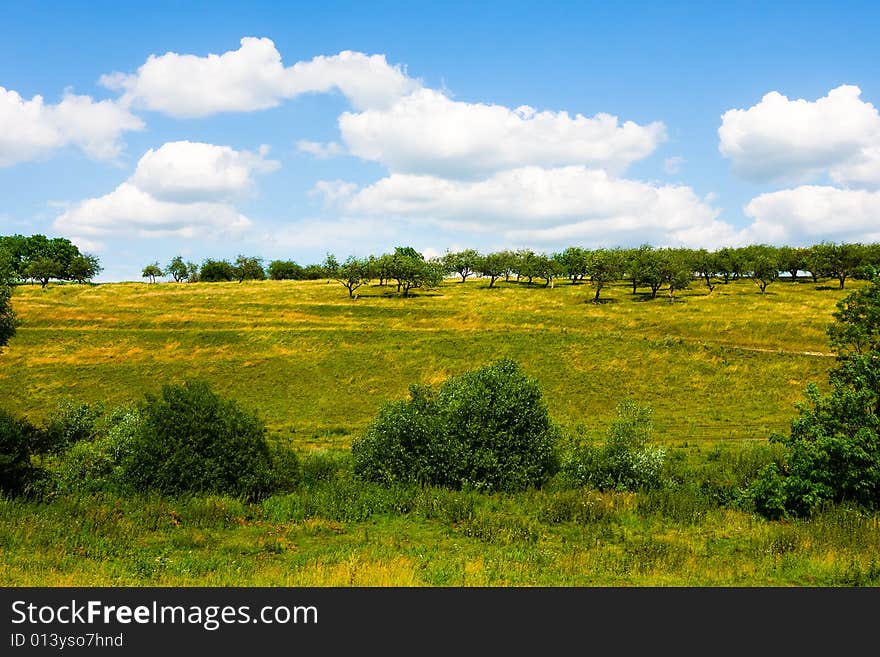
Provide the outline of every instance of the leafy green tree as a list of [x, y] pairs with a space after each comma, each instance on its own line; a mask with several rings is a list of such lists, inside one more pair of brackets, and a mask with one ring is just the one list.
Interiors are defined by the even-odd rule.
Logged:
[[313, 263], [304, 266], [302, 269], [302, 275], [304, 280], [317, 280], [327, 277], [327, 271], [324, 266], [320, 264]]
[[103, 269], [97, 257], [89, 254], [78, 254], [72, 258], [67, 273], [70, 280], [74, 280], [78, 283], [83, 284], [98, 275]]
[[293, 261], [272, 260], [268, 265], [267, 272], [270, 279], [275, 280], [298, 280], [303, 278], [303, 269], [300, 265]]
[[553, 288], [555, 279], [560, 276], [564, 275], [564, 271], [563, 267], [557, 259], [542, 253], [543, 254], [537, 254], [532, 264], [532, 270], [536, 276], [545, 279], [545, 287], [549, 286]]
[[480, 257], [476, 263], [476, 270], [479, 275], [490, 279], [489, 288], [492, 288], [497, 280], [506, 274], [508, 263], [507, 259], [503, 253], [495, 252], [497, 253], [490, 253]]
[[11, 303], [12, 289], [12, 281], [17, 277], [12, 258], [8, 251], [0, 246], [0, 350], [14, 336], [18, 322]]
[[806, 249], [787, 246], [782, 246], [777, 250], [778, 258], [778, 267], [779, 271], [788, 272], [791, 282], [797, 282], [798, 272], [806, 270]]
[[335, 277], [340, 266], [334, 254], [327, 253], [325, 259], [321, 265], [325, 277]]
[[624, 275], [629, 278], [632, 286], [632, 294], [636, 293], [638, 287], [646, 286], [651, 289], [651, 299], [656, 298], [657, 293], [664, 283], [662, 268], [663, 253], [656, 251], [651, 245], [643, 244], [639, 248], [628, 251], [625, 256], [625, 264]]
[[3, 243], [0, 239], [0, 285], [10, 285], [20, 278], [17, 269], [17, 263], [11, 252], [7, 249], [3, 247]]
[[870, 285], [850, 294], [839, 302], [833, 315], [835, 322], [827, 328], [831, 345], [835, 348], [842, 359], [855, 357], [880, 355], [880, 281], [876, 277]]
[[367, 261], [368, 272], [371, 279], [377, 279], [379, 286], [385, 286], [388, 280], [392, 278], [393, 264], [393, 254], [383, 254], [379, 256], [370, 255]]
[[746, 249], [746, 267], [749, 271], [750, 276], [755, 283], [760, 289], [762, 294], [764, 294], [768, 285], [777, 280], [779, 276], [779, 255], [775, 248], [767, 245], [752, 245]]
[[187, 275], [186, 280], [188, 282], [198, 282], [200, 279], [200, 269], [199, 265], [191, 261], [187, 261], [186, 264]]
[[725, 285], [730, 281], [738, 279], [742, 274], [744, 269], [743, 254], [741, 250], [729, 247], [724, 247], [715, 251], [717, 272], [722, 278]]
[[846, 279], [854, 275], [864, 263], [865, 254], [863, 245], [856, 243], [844, 243], [822, 242], [811, 247], [809, 251], [808, 266], [815, 277], [835, 278], [838, 280], [840, 289], [844, 289]]
[[586, 249], [579, 247], [569, 247], [560, 253], [554, 254], [553, 258], [559, 263], [561, 273], [569, 278], [572, 284], [579, 284], [588, 274], [590, 252]]
[[263, 280], [267, 277], [262, 264], [262, 259], [258, 257], [251, 257], [242, 255], [238, 255], [233, 267], [235, 279], [240, 283], [246, 280]]
[[600, 297], [601, 290], [608, 284], [621, 279], [623, 275], [624, 267], [622, 252], [617, 249], [599, 249], [591, 252], [587, 268], [587, 273], [595, 290], [595, 295], [592, 301], [598, 304]]
[[19, 234], [9, 236], [0, 236], [0, 252], [3, 256], [2, 261], [4, 270], [7, 272], [6, 276], [9, 281], [23, 280], [27, 278], [25, 274], [25, 270], [30, 252], [29, 245], [29, 238]]
[[692, 265], [687, 257], [685, 252], [679, 249], [666, 248], [659, 251], [659, 271], [661, 280], [668, 286], [668, 301], [674, 301], [676, 292], [688, 288], [693, 279]]
[[344, 263], [336, 268], [336, 280], [341, 283], [348, 291], [350, 299], [354, 296], [354, 291], [363, 285], [368, 283], [370, 279], [369, 265], [367, 261], [351, 256], [344, 261]]
[[441, 261], [445, 272], [452, 273], [457, 273], [461, 278], [463, 284], [469, 276], [474, 276], [477, 272], [477, 266], [481, 258], [480, 254], [475, 249], [466, 249], [458, 252], [448, 252], [443, 256]]
[[823, 395], [815, 384], [810, 384], [805, 391], [806, 402], [797, 404], [799, 414], [792, 422], [789, 436], [773, 435], [770, 441], [782, 444], [786, 450], [782, 463], [765, 466], [750, 489], [758, 511], [769, 517], [808, 516], [827, 503], [852, 502], [872, 510], [880, 509], [880, 279], [874, 279], [870, 286], [854, 292], [838, 303], [834, 323], [827, 327], [831, 343], [838, 351], [837, 366], [829, 373], [830, 391]]
[[522, 278], [527, 278], [527, 284], [531, 284], [533, 280], [536, 276], [540, 276], [540, 268], [539, 255], [530, 249], [524, 248], [514, 252], [514, 258], [513, 269], [516, 273], [518, 282]]
[[503, 250], [497, 253], [504, 265], [504, 272], [505, 282], [509, 282], [512, 275], [516, 274], [516, 267], [518, 260], [517, 254], [513, 251], [508, 249], [509, 250]]
[[705, 249], [701, 249], [691, 252], [690, 258], [693, 270], [703, 279], [710, 293], [714, 290], [714, 288], [717, 283], [714, 279], [717, 274], [718, 270], [717, 258], [715, 254]]
[[29, 261], [25, 271], [25, 276], [39, 282], [42, 288], [46, 287], [51, 279], [62, 279], [65, 273], [63, 265], [53, 258], [44, 256], [41, 256]]
[[155, 283], [157, 277], [161, 277], [163, 275], [163, 271], [158, 262], [154, 262], [143, 268], [142, 273], [142, 277], [149, 278], [149, 283]]
[[189, 276], [189, 269], [186, 263], [180, 255], [177, 255], [171, 260], [164, 270], [164, 274], [172, 277], [173, 280], [178, 283], [186, 280]]
[[236, 280], [236, 274], [234, 266], [227, 260], [222, 260], [206, 259], [200, 267], [199, 278], [201, 282], [221, 282]]
[[442, 264], [436, 262], [426, 261], [423, 256], [411, 247], [397, 247], [389, 262], [391, 267], [389, 274], [397, 283], [397, 290], [404, 296], [408, 296], [411, 289], [418, 288], [438, 288], [442, 282], [444, 275]]

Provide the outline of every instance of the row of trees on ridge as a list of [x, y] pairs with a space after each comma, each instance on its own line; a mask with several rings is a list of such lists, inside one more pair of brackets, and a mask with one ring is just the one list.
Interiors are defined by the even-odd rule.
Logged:
[[380, 285], [396, 284], [398, 292], [405, 296], [413, 289], [437, 287], [446, 277], [454, 277], [463, 283], [470, 278], [487, 279], [489, 289], [501, 281], [554, 286], [558, 280], [575, 285], [589, 282], [594, 290], [593, 300], [598, 301], [606, 285], [621, 281], [631, 283], [633, 293], [646, 288], [653, 299], [662, 288], [673, 298], [676, 292], [699, 281], [712, 291], [717, 284], [740, 279], [752, 279], [763, 294], [770, 284], [782, 277], [792, 280], [808, 275], [816, 284], [820, 279], [833, 279], [842, 290], [849, 278], [869, 278], [871, 270], [880, 268], [880, 244], [822, 242], [808, 247], [773, 246], [761, 244], [717, 249], [659, 248], [646, 244], [636, 248], [596, 248], [572, 247], [550, 254], [524, 249], [482, 253], [474, 249], [449, 252], [440, 257], [428, 258], [410, 246], [400, 246], [390, 253], [362, 258], [351, 256], [341, 262], [331, 253], [321, 264], [302, 266], [290, 260], [274, 260], [264, 267], [262, 258], [239, 255], [235, 262], [207, 259], [200, 266], [176, 256], [163, 270], [157, 261], [145, 267], [142, 274], [152, 282], [164, 275], [180, 281], [304, 280], [325, 278], [339, 281], [353, 298], [358, 288], [376, 281]]

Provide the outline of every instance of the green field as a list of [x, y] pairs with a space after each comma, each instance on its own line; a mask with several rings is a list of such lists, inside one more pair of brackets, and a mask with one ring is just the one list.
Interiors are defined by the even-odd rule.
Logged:
[[[841, 507], [804, 521], [770, 522], [717, 501], [758, 463], [772, 431], [785, 432], [808, 381], [823, 385], [834, 362], [825, 333], [837, 301], [861, 284], [855, 280], [843, 291], [805, 281], [777, 281], [763, 296], [750, 280], [718, 285], [711, 294], [697, 283], [672, 302], [634, 294], [623, 284], [603, 290], [604, 303], [593, 304], [590, 285], [557, 284], [554, 288], [502, 282], [490, 290], [485, 281], [446, 282], [438, 289], [400, 299], [391, 288], [369, 286], [353, 301], [338, 283], [273, 281], [206, 284], [131, 284], [18, 286], [12, 301], [23, 325], [0, 357], [0, 398], [4, 409], [42, 423], [65, 398], [114, 405], [140, 400], [166, 383], [197, 377], [261, 415], [273, 438], [296, 447], [313, 481], [300, 492], [249, 505], [225, 498], [168, 499], [58, 498], [44, 503], [0, 500], [0, 583], [7, 585], [650, 585], [845, 586], [880, 583], [879, 518]], [[344, 456], [353, 439], [375, 416], [382, 401], [404, 398], [411, 383], [436, 383], [504, 356], [514, 358], [542, 387], [552, 416], [566, 429], [601, 436], [619, 402], [628, 396], [654, 409], [655, 440], [668, 448], [672, 470], [690, 465], [694, 496], [675, 490], [646, 493], [603, 493], [554, 487], [510, 495], [390, 488], [358, 482], [349, 475]]]
[[654, 408], [658, 439], [665, 441], [765, 440], [771, 431], [784, 431], [807, 381], [823, 382], [833, 361], [825, 332], [836, 302], [852, 290], [820, 289], [808, 282], [773, 284], [763, 296], [750, 280], [719, 285], [712, 294], [696, 283], [673, 303], [659, 297], [653, 301], [621, 284], [602, 292], [607, 303], [592, 304], [590, 285], [557, 285], [554, 289], [508, 283], [489, 290], [484, 281], [447, 282], [439, 289], [400, 299], [391, 288], [371, 286], [354, 302], [341, 285], [324, 281], [266, 281], [241, 283], [60, 285], [52, 287], [22, 286], [15, 291], [14, 306], [24, 323], [2, 356], [0, 392], [7, 410], [40, 420], [64, 397], [114, 404], [138, 399], [167, 382], [200, 377], [259, 413], [274, 432], [293, 437], [300, 447], [348, 447], [350, 436], [366, 426], [382, 401], [404, 397], [411, 382], [435, 383], [503, 356], [514, 358], [540, 383], [553, 415], [564, 427], [604, 428], [621, 398], [632, 397]]

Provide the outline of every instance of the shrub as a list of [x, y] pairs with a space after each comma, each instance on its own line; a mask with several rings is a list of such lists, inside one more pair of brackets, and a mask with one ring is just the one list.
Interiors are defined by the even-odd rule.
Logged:
[[27, 493], [30, 486], [40, 476], [40, 470], [32, 465], [31, 459], [32, 449], [39, 437], [39, 430], [26, 420], [16, 418], [0, 409], [0, 491], [13, 495], [17, 495]]
[[287, 446], [277, 445], [271, 445], [270, 450], [272, 469], [272, 491], [285, 493], [291, 492], [298, 487], [302, 479], [302, 469], [299, 458], [294, 450]]
[[108, 414], [103, 430], [90, 438], [76, 442], [66, 451], [56, 470], [58, 488], [64, 492], [81, 493], [91, 493], [100, 491], [118, 493], [128, 492], [129, 487], [122, 464], [127, 455], [131, 454], [133, 444], [141, 422], [141, 416], [136, 408], [121, 407]]
[[873, 409], [878, 401], [875, 393], [838, 385], [827, 395], [822, 395], [814, 385], [809, 385], [806, 392], [808, 404], [799, 404], [800, 415], [793, 421], [790, 436], [774, 436], [770, 440], [783, 444], [787, 450], [781, 467], [768, 467], [762, 471], [750, 488], [757, 512], [772, 518], [788, 515], [808, 516], [827, 503], [853, 502], [869, 509], [880, 508], [880, 419]]
[[770, 441], [782, 444], [786, 451], [781, 467], [764, 469], [751, 487], [751, 494], [757, 511], [769, 517], [779, 517], [785, 515], [808, 516], [827, 504], [853, 503], [872, 510], [880, 508], [880, 279], [874, 278], [870, 285], [854, 292], [838, 302], [833, 323], [827, 328], [831, 344], [838, 352], [838, 364], [829, 374], [830, 392], [823, 395], [813, 383], [806, 388], [806, 402], [798, 404], [799, 415], [794, 419], [789, 436], [772, 436]]
[[94, 439], [98, 433], [98, 424], [104, 413], [103, 405], [99, 404], [92, 406], [86, 403], [77, 403], [73, 401], [66, 401], [59, 404], [52, 418], [46, 426], [37, 449], [41, 453], [60, 453], [77, 443], [81, 441]]
[[152, 490], [167, 494], [204, 493], [226, 494], [251, 499], [261, 498], [271, 490], [273, 481], [272, 462], [264, 425], [259, 418], [239, 408], [235, 402], [221, 398], [204, 383], [188, 381], [182, 385], [165, 385], [159, 397], [149, 395], [139, 410], [140, 418], [128, 452], [121, 457], [125, 480], [137, 491]]
[[560, 431], [549, 416], [538, 385], [523, 373], [513, 360], [503, 359], [484, 367], [447, 380], [436, 389], [423, 386], [411, 386], [409, 399], [385, 404], [364, 435], [353, 440], [352, 451], [355, 473], [364, 479], [382, 482], [410, 482], [461, 489], [513, 491], [541, 485], [558, 469], [556, 442]]
[[652, 429], [651, 408], [641, 406], [630, 400], [618, 404], [616, 411], [617, 416], [608, 430], [604, 444], [599, 447], [583, 443], [573, 446], [565, 460], [563, 468], [565, 475], [577, 485], [586, 485], [601, 490], [635, 490], [655, 488], [661, 486], [665, 454], [665, 450], [648, 446]]

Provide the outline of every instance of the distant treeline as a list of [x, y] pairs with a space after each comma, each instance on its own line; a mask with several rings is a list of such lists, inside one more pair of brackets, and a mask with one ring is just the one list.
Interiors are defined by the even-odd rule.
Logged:
[[[510, 280], [552, 287], [560, 279], [572, 284], [591, 283], [598, 301], [604, 285], [625, 280], [635, 293], [640, 288], [648, 290], [653, 298], [663, 288], [672, 299], [676, 292], [700, 280], [711, 291], [716, 284], [748, 277], [763, 291], [780, 276], [835, 280], [841, 289], [849, 278], [870, 278], [880, 267], [880, 243], [823, 242], [805, 247], [755, 245], [721, 248], [716, 250], [644, 246], [633, 248], [590, 248], [574, 246], [549, 254], [528, 249], [506, 250], [484, 253], [471, 248], [428, 259], [411, 246], [397, 246], [393, 252], [361, 258], [351, 256], [341, 262], [331, 253], [323, 262], [303, 265], [291, 260], [274, 259], [266, 264], [261, 257], [239, 255], [236, 260], [206, 259], [200, 265], [177, 256], [162, 267], [157, 260], [143, 268], [142, 276], [153, 282], [164, 276], [178, 282], [208, 282], [256, 280], [313, 280], [325, 278], [340, 281], [352, 297], [359, 286], [375, 281], [380, 285], [395, 284], [398, 292], [407, 295], [411, 289], [436, 287], [445, 277], [454, 276], [463, 282], [472, 277], [488, 280], [488, 288]], [[39, 282], [44, 288], [50, 280], [88, 282], [103, 270], [97, 257], [81, 251], [66, 238], [16, 235], [0, 237], [0, 283]]]
[[716, 284], [745, 278], [753, 280], [762, 292], [781, 276], [794, 279], [808, 275], [815, 283], [822, 279], [834, 279], [841, 289], [849, 278], [870, 278], [880, 267], [880, 244], [822, 242], [808, 247], [773, 246], [762, 244], [717, 249], [661, 248], [645, 245], [635, 248], [597, 248], [571, 247], [549, 254], [526, 249], [482, 253], [474, 249], [449, 252], [440, 257], [426, 258], [412, 247], [397, 247], [393, 252], [361, 258], [351, 256], [340, 263], [332, 253], [320, 264], [301, 265], [291, 260], [273, 260], [265, 266], [262, 258], [240, 255], [235, 261], [207, 259], [200, 266], [176, 256], [164, 269], [156, 261], [144, 268], [143, 275], [153, 282], [164, 274], [176, 281], [201, 282], [260, 280], [304, 280], [326, 278], [341, 282], [352, 297], [357, 288], [373, 281], [381, 285], [396, 284], [398, 292], [407, 295], [411, 289], [436, 287], [445, 277], [456, 276], [462, 283], [471, 277], [486, 279], [493, 288], [498, 281], [536, 283], [552, 287], [557, 280], [566, 280], [573, 285], [589, 281], [595, 289], [595, 300], [599, 299], [603, 287], [614, 282], [627, 281], [635, 292], [640, 288], [647, 289], [654, 298], [662, 288], [671, 296], [699, 280], [711, 291]]
[[103, 270], [96, 256], [82, 252], [66, 238], [49, 238], [40, 234], [27, 237], [20, 235], [0, 236], [0, 284], [15, 282], [32, 281], [39, 282], [44, 288], [51, 279], [73, 281], [83, 283], [90, 280]]

